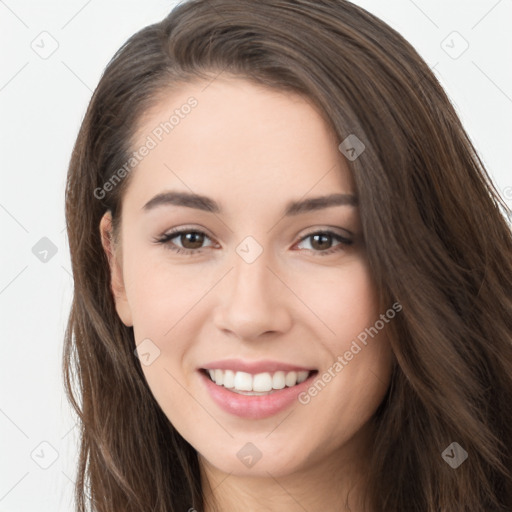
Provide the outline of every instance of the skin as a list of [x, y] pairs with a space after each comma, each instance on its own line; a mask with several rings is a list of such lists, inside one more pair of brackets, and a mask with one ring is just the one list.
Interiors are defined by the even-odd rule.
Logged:
[[[357, 512], [364, 485], [363, 473], [372, 431], [370, 420], [388, 389], [393, 358], [384, 327], [306, 406], [298, 403], [267, 419], [243, 419], [222, 411], [207, 393], [196, 369], [207, 362], [232, 357], [250, 360], [271, 359], [326, 371], [362, 331], [375, 323], [381, 313], [367, 262], [357, 206], [341, 205], [283, 218], [284, 207], [289, 201], [338, 193], [355, 194], [354, 184], [336, 138], [312, 103], [299, 96], [268, 89], [238, 78], [218, 78], [211, 83], [188, 83], [175, 90], [144, 116], [137, 130], [137, 148], [156, 127], [193, 95], [199, 103], [137, 166], [122, 203], [120, 240], [110, 242], [110, 213], [104, 215], [99, 229], [110, 262], [117, 312], [125, 325], [133, 326], [136, 345], [149, 338], [161, 353], [150, 365], [141, 367], [157, 402], [178, 431], [198, 451], [208, 511], [213, 512], [212, 497], [223, 511], [248, 510], [345, 510], [348, 490], [353, 489], [347, 503]], [[147, 212], [141, 208], [155, 195], [166, 190], [193, 192], [211, 197], [222, 206], [222, 213], [211, 213], [183, 206], [163, 205]], [[192, 255], [174, 253], [168, 246], [195, 247], [183, 236], [161, 245], [153, 241], [173, 228], [182, 226], [207, 233], [200, 252]], [[236, 253], [236, 247], [249, 235], [264, 249], [261, 255], [250, 265]], [[249, 441], [263, 454], [260, 460], [248, 469], [235, 454]], [[351, 245], [341, 244], [335, 237], [317, 245], [311, 235], [328, 229], [355, 242]]]

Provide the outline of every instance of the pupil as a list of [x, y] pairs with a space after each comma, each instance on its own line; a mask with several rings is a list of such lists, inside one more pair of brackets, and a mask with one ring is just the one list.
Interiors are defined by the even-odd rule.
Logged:
[[[182, 244], [185, 248], [192, 249], [200, 248], [202, 246], [204, 239], [204, 235], [194, 232], [190, 232], [192, 233], [187, 233], [184, 235], [182, 235]], [[183, 243], [183, 238], [189, 244], [188, 247], [186, 243]]]
[[[322, 250], [328, 249], [331, 241], [331, 235], [321, 234], [316, 234], [318, 235], [313, 235], [313, 241], [312, 245], [314, 249], [315, 248]], [[323, 243], [318, 241], [319, 238], [322, 238], [327, 241]]]

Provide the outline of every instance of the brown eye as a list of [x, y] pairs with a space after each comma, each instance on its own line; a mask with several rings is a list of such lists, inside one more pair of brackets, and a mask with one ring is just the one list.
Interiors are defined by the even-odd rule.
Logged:
[[319, 232], [311, 233], [302, 238], [299, 245], [309, 241], [310, 247], [305, 247], [305, 249], [321, 255], [325, 255], [345, 249], [348, 246], [353, 244], [353, 240], [344, 237], [332, 231], [321, 231]]
[[311, 241], [312, 239], [311, 245], [314, 249], [321, 250], [325, 250], [330, 248], [333, 241], [332, 235], [324, 234], [316, 234], [311, 236]]
[[182, 247], [186, 249], [197, 249], [203, 246], [205, 236], [203, 233], [195, 232], [189, 232], [187, 233], [183, 233], [179, 235], [175, 238], [179, 238], [181, 243]]
[[[155, 240], [158, 243], [162, 244], [167, 248], [175, 252], [188, 254], [190, 255], [198, 253], [203, 249], [214, 245], [211, 241], [210, 237], [203, 232], [189, 229], [178, 230], [172, 231]], [[204, 245], [206, 241], [208, 245]]]

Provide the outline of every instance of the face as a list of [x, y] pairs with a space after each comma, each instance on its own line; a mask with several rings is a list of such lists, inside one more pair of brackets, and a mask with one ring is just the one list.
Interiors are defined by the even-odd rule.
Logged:
[[[120, 245], [114, 248], [108, 246], [109, 214], [104, 216], [100, 228], [110, 260], [117, 311], [124, 324], [132, 326], [142, 369], [154, 397], [176, 429], [199, 452], [202, 463], [223, 472], [244, 476], [286, 475], [323, 463], [347, 451], [383, 399], [390, 379], [391, 355], [382, 314], [366, 260], [354, 185], [336, 139], [316, 109], [301, 97], [259, 87], [239, 78], [215, 79], [208, 87], [206, 83], [185, 84], [146, 114], [137, 131], [136, 149], [152, 146], [133, 172], [122, 203]], [[177, 111], [172, 129], [164, 123]]]

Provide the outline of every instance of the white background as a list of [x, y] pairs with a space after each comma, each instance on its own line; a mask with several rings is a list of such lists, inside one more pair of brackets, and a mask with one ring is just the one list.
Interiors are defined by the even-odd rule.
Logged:
[[[1, 63], [0, 72], [1, 152], [0, 223], [2, 234], [0, 277], [1, 350], [0, 379], [0, 512], [56, 512], [72, 510], [72, 483], [77, 451], [76, 428], [62, 388], [61, 359], [64, 331], [71, 299], [72, 285], [64, 219], [64, 183], [72, 147], [92, 92], [110, 58], [129, 36], [144, 26], [162, 19], [176, 2], [160, 0], [141, 1], [57, 0], [46, 2], [23, 0], [0, 0]], [[416, 48], [440, 79], [500, 191], [512, 206], [512, 174], [510, 170], [512, 133], [512, 32], [510, 26], [512, 7], [510, 0], [390, 0], [356, 0], [358, 4], [373, 12], [405, 36]], [[44, 264], [33, 254], [32, 248], [44, 236], [55, 244], [57, 253]], [[31, 48], [45, 38], [47, 49], [52, 42], [48, 35], [39, 36], [45, 30], [58, 44], [57, 50], [47, 59], [42, 58]], [[469, 48], [457, 58], [451, 58], [463, 48], [464, 38]], [[50, 464], [56, 455], [56, 460], [46, 470], [39, 466]]]

